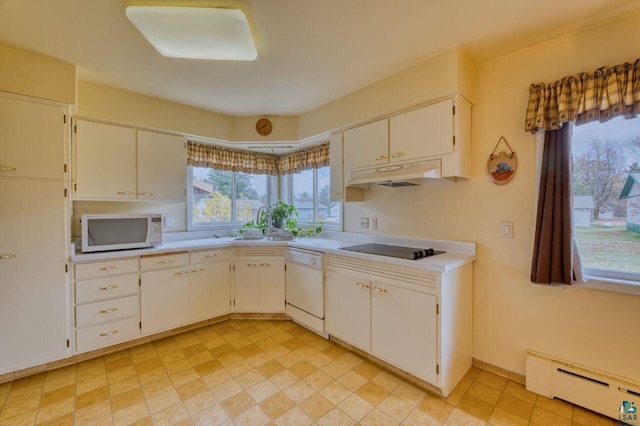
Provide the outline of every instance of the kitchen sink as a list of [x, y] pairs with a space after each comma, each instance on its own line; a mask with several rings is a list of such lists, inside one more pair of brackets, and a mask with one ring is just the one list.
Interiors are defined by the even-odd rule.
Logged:
[[267, 240], [268, 238], [269, 237], [261, 236], [239, 236], [232, 239], [235, 241], [252, 241]]

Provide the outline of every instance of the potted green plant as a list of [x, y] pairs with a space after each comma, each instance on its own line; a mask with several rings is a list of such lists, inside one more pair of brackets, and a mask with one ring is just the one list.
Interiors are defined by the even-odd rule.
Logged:
[[260, 214], [256, 222], [250, 221], [244, 224], [241, 231], [248, 229], [261, 229], [263, 234], [269, 235], [269, 219], [271, 219], [271, 230], [281, 230], [288, 231], [294, 236], [304, 236], [309, 237], [315, 234], [322, 232], [322, 221], [316, 226], [303, 229], [297, 225], [298, 212], [295, 205], [279, 201], [274, 204], [265, 208]]

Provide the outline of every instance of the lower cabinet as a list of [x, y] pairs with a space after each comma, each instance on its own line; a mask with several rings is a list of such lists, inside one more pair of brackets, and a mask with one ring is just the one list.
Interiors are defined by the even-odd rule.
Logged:
[[470, 264], [446, 273], [437, 273], [382, 263], [330, 255], [327, 259], [325, 278], [325, 326], [327, 333], [361, 349], [388, 363], [408, 372], [440, 388], [445, 397], [450, 393], [471, 365], [471, 350], [472, 268]]
[[235, 312], [268, 313], [285, 313], [285, 247], [254, 247], [246, 246], [235, 248], [234, 265], [234, 308]]
[[146, 257], [141, 258], [141, 298], [140, 309], [142, 334], [147, 335], [175, 328], [189, 323], [190, 317], [190, 298], [189, 294], [190, 282], [190, 276], [189, 258], [187, 253]]
[[220, 249], [192, 252], [190, 254], [190, 289], [189, 293], [190, 299], [190, 322], [195, 322], [225, 314], [230, 313], [230, 276], [229, 249]]
[[370, 299], [370, 280], [335, 271], [327, 271], [325, 275], [325, 331], [331, 335], [338, 337], [359, 348], [368, 352], [371, 348]]

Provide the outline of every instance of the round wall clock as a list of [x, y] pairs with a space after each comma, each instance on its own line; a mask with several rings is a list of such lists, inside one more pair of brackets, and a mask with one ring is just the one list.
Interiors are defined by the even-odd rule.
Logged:
[[265, 136], [269, 135], [272, 131], [273, 130], [273, 126], [270, 120], [266, 118], [260, 118], [256, 123], [256, 130], [260, 135]]

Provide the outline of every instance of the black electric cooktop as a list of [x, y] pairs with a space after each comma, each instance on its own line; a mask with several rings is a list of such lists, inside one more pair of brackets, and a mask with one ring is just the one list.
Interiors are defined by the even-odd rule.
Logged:
[[416, 260], [444, 253], [447, 253], [445, 251], [441, 251], [430, 248], [425, 249], [421, 248], [406, 247], [381, 244], [372, 243], [366, 244], [343, 247], [339, 248], [343, 250], [371, 254], [393, 257], [412, 260]]

